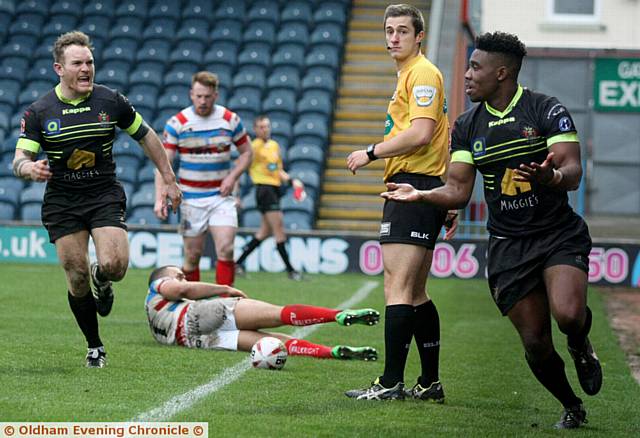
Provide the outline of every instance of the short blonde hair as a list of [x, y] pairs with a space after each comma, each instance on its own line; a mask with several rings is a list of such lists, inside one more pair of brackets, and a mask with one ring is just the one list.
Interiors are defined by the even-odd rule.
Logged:
[[80, 31], [72, 31], [63, 34], [58, 37], [53, 45], [52, 52], [55, 63], [63, 64], [64, 51], [68, 46], [75, 45], [86, 47], [93, 51], [93, 47], [90, 40], [89, 36]]

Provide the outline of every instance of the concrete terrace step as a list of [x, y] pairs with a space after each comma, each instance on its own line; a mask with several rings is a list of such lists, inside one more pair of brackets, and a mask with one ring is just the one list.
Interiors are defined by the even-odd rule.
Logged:
[[324, 219], [351, 219], [356, 220], [360, 219], [371, 220], [380, 220], [381, 216], [381, 210], [377, 209], [373, 210], [352, 208], [347, 209], [343, 208], [335, 208], [321, 207], [319, 210], [319, 218]]
[[362, 112], [346, 110], [337, 110], [334, 114], [334, 121], [374, 121], [380, 124], [384, 124], [384, 117], [382, 113], [376, 109], [376, 111], [372, 111]]
[[380, 208], [384, 201], [382, 198], [368, 195], [369, 194], [322, 194], [320, 198], [321, 203], [334, 207], [341, 206], [349, 208], [353, 206], [365, 206], [368, 208]]
[[381, 134], [373, 134], [367, 135], [359, 134], [337, 133], [333, 133], [331, 136], [330, 144], [351, 144], [365, 146], [371, 143], [375, 143], [380, 142], [382, 138]]
[[380, 228], [380, 220], [355, 220], [333, 219], [318, 219], [316, 222], [316, 228], [322, 230], [334, 230], [357, 231], [376, 233], [378, 233]]
[[380, 194], [384, 190], [384, 186], [380, 185], [364, 185], [357, 182], [349, 183], [337, 183], [325, 181], [323, 185], [323, 193], [330, 194], [368, 194], [376, 196]]

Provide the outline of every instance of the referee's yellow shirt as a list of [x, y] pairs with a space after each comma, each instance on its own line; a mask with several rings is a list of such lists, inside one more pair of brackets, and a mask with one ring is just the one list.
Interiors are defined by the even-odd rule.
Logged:
[[443, 77], [437, 67], [420, 53], [399, 71], [396, 90], [389, 104], [386, 118], [384, 140], [388, 140], [409, 128], [412, 120], [418, 118], [428, 118], [435, 121], [435, 129], [430, 143], [424, 145], [413, 152], [386, 159], [384, 178], [385, 182], [393, 175], [399, 173], [414, 173], [435, 176], [441, 176], [445, 173], [449, 157], [449, 124], [446, 112], [446, 102]]
[[253, 158], [249, 171], [249, 174], [254, 184], [261, 184], [277, 186], [281, 186], [280, 172], [283, 166], [278, 143], [270, 138], [266, 142], [259, 138], [252, 140]]

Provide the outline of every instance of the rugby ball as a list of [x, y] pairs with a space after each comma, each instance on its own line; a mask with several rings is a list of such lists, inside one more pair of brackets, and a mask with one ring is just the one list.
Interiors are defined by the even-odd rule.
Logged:
[[287, 350], [282, 341], [274, 337], [263, 337], [254, 344], [251, 350], [251, 363], [254, 368], [279, 370], [283, 368], [286, 362], [288, 355]]

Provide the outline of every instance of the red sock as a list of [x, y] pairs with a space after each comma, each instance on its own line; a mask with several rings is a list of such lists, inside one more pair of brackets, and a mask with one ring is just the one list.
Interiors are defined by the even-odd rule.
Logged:
[[289, 339], [285, 344], [288, 354], [293, 356], [294, 355], [305, 356], [328, 359], [333, 357], [331, 353], [332, 349], [331, 347], [319, 344], [315, 344], [305, 340], [299, 339]]
[[296, 326], [304, 326], [335, 321], [335, 317], [341, 310], [298, 304], [284, 306], [281, 312], [281, 320], [284, 324]]
[[200, 271], [198, 266], [196, 269], [192, 271], [188, 271], [183, 268], [183, 271], [185, 275], [186, 280], [191, 281], [200, 281]]
[[235, 264], [233, 260], [229, 261], [217, 260], [216, 265], [216, 284], [227, 285], [232, 286], [234, 281], [235, 268]]

